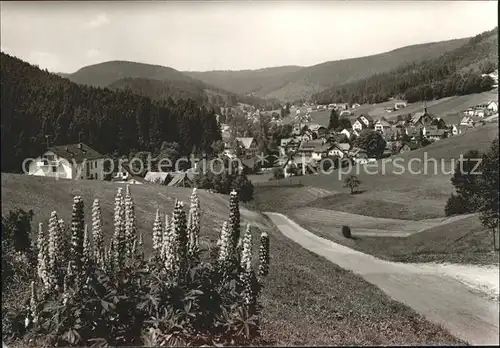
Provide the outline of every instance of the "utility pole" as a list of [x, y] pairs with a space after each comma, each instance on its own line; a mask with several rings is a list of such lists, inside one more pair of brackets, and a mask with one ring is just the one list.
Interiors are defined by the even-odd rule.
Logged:
[[50, 135], [45, 135], [46, 141], [46, 145], [48, 149], [49, 147], [49, 139]]

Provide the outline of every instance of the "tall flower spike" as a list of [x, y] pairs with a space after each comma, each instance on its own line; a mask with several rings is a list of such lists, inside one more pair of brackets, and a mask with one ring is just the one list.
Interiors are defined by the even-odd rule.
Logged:
[[76, 275], [80, 274], [83, 266], [83, 250], [84, 228], [84, 211], [83, 213], [84, 204], [82, 198], [79, 196], [75, 196], [73, 202], [72, 218], [71, 227], [71, 252], [72, 264], [74, 268], [74, 274]]
[[187, 264], [187, 252], [188, 240], [186, 220], [186, 214], [183, 208], [183, 203], [180, 201], [178, 201], [175, 206], [173, 214], [174, 233], [176, 252], [176, 256], [178, 259], [178, 267], [179, 272], [183, 273]]
[[175, 231], [175, 227], [173, 215], [171, 221], [168, 220], [168, 213], [165, 218], [165, 229], [163, 237], [162, 248], [162, 256], [164, 267], [167, 272], [171, 274], [175, 274], [176, 270], [178, 269], [177, 265], [176, 250]]
[[113, 238], [113, 266], [115, 271], [121, 270], [124, 262], [124, 255], [126, 250], [125, 243], [125, 216], [124, 201], [122, 193], [122, 188], [118, 188], [117, 194], [115, 198], [114, 221], [114, 229], [115, 227]]
[[72, 260], [68, 261], [67, 269], [66, 273], [64, 277], [63, 294], [63, 303], [65, 306], [70, 296], [71, 287], [73, 286], [73, 276], [74, 276], [72, 272], [73, 271]]
[[83, 249], [84, 260], [83, 265], [85, 272], [88, 272], [90, 265], [92, 261], [92, 247], [90, 241], [87, 224], [86, 226], [85, 224], [84, 237], [84, 246], [83, 244], [84, 251]]
[[219, 250], [218, 262], [220, 267], [225, 267], [227, 263], [231, 257], [233, 252], [232, 248], [231, 233], [229, 225], [229, 222], [225, 221], [223, 224], [218, 242]]
[[43, 225], [42, 223], [39, 223], [38, 238], [37, 245], [38, 253], [37, 272], [38, 276], [42, 283], [44, 289], [46, 292], [49, 288], [49, 282], [47, 269], [48, 265], [48, 242], [44, 234]]
[[153, 227], [153, 236], [152, 240], [153, 244], [152, 246], [153, 252], [153, 256], [156, 257], [160, 257], [161, 248], [163, 233], [161, 220], [159, 211], [157, 208], [156, 215]]
[[60, 236], [59, 221], [57, 214], [54, 210], [49, 219], [48, 251], [48, 263], [47, 267], [48, 277], [50, 285], [51, 290], [58, 290], [62, 283], [63, 279], [62, 270], [60, 269], [63, 265], [60, 264], [60, 257], [62, 253], [61, 245], [62, 237]]
[[258, 273], [260, 277], [263, 277], [268, 275], [269, 271], [269, 264], [270, 260], [269, 249], [269, 237], [267, 233], [268, 232], [263, 231], [261, 234], [260, 238], [259, 257], [259, 268]]
[[200, 206], [199, 199], [196, 188], [193, 188], [193, 193], [192, 191], [190, 206], [188, 222], [188, 257], [193, 260], [197, 260], [199, 256], [199, 243], [200, 221]]
[[38, 309], [38, 300], [34, 281], [31, 281], [30, 308], [30, 312], [31, 320], [35, 325], [38, 321], [38, 314], [39, 316]]
[[229, 204], [230, 214], [229, 219], [233, 245], [235, 248], [237, 244], [240, 237], [240, 222], [239, 199], [238, 194], [234, 189], [230, 194], [230, 199]]
[[134, 203], [130, 191], [130, 186], [128, 185], [126, 186], [125, 205], [125, 232], [127, 247], [127, 255], [132, 256], [133, 252], [132, 251], [134, 243], [136, 240], [136, 227], [135, 214]]
[[240, 274], [240, 278], [243, 284], [244, 290], [244, 295], [243, 295], [245, 303], [250, 306], [255, 303], [255, 296], [253, 288], [253, 281], [254, 275], [252, 263], [252, 237], [250, 227], [248, 224], [246, 230], [243, 240], [243, 248], [242, 252], [241, 263], [242, 273]]
[[70, 258], [70, 240], [67, 235], [66, 232], [66, 227], [63, 219], [59, 219], [58, 222], [58, 227], [60, 239], [60, 245], [59, 266], [62, 274], [64, 274], [64, 271], [68, 262]]
[[165, 214], [165, 220], [163, 228], [163, 235], [161, 239], [162, 240], [161, 245], [161, 249], [160, 253], [161, 255], [161, 259], [164, 263], [166, 256], [167, 250], [169, 246], [170, 238], [170, 224], [168, 216], [168, 214]]
[[104, 243], [102, 225], [102, 216], [99, 199], [95, 199], [93, 203], [92, 212], [92, 224], [93, 250], [93, 257], [98, 265], [103, 266], [105, 254], [104, 256]]

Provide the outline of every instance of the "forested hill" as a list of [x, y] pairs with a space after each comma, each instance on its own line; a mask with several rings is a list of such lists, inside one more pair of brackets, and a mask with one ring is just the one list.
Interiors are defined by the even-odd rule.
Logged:
[[470, 94], [491, 89], [492, 83], [490, 78], [482, 78], [480, 73], [488, 73], [498, 68], [498, 27], [490, 31], [480, 34], [470, 39], [463, 45], [437, 58], [428, 60], [418, 63], [409, 64], [386, 73], [380, 74], [355, 82], [341, 85], [327, 89], [313, 95], [312, 99], [320, 103], [340, 102], [377, 103], [385, 101], [392, 97], [402, 98], [411, 102], [441, 98], [448, 96]]
[[50, 144], [57, 145], [82, 141], [102, 153], [128, 154], [140, 150], [158, 152], [164, 142], [175, 142], [179, 144], [181, 155], [187, 155], [195, 148], [202, 151], [210, 152], [212, 142], [222, 139], [213, 111], [200, 106], [191, 100], [171, 100], [153, 101], [149, 98], [133, 94], [128, 91], [118, 91], [76, 84], [57, 75], [43, 71], [17, 58], [8, 55], [2, 52], [0, 62], [1, 84], [1, 122], [2, 172], [20, 172], [23, 159], [38, 156], [46, 147], [46, 135], [50, 136]]
[[[184, 72], [185, 74], [215, 86], [238, 93], [253, 93], [258, 97], [275, 98], [285, 101], [291, 101], [301, 99], [308, 99], [313, 93], [321, 91], [326, 88], [356, 81], [367, 78], [375, 74], [388, 72], [403, 65], [428, 59], [436, 58], [463, 45], [468, 39], [458, 39], [438, 42], [413, 45], [400, 48], [387, 52], [363, 57], [330, 61], [307, 67], [293, 66], [276, 67], [254, 70], [230, 71]], [[332, 43], [322, 43], [318, 46], [318, 50], [322, 49], [321, 45], [336, 45]], [[339, 51], [344, 48], [338, 47]]]
[[112, 89], [127, 89], [134, 93], [158, 100], [171, 98], [175, 100], [189, 98], [208, 107], [219, 106], [233, 106], [240, 102], [262, 108], [268, 107], [269, 111], [280, 107], [279, 102], [250, 96], [241, 95], [221, 89], [191, 77], [170, 67], [125, 61], [111, 61], [83, 67], [73, 74], [58, 74], [76, 83], [98, 87], [108, 87]]

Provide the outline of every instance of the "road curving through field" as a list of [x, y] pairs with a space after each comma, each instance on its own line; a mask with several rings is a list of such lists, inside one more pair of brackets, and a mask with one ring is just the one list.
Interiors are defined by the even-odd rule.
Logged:
[[454, 335], [472, 344], [499, 344], [499, 303], [488, 298], [480, 291], [457, 279], [449, 274], [431, 268], [410, 264], [389, 262], [333, 242], [317, 236], [303, 228], [284, 215], [276, 213], [265, 213], [283, 234], [305, 248], [348, 270], [360, 275], [369, 282], [375, 285], [395, 300], [407, 305], [431, 321], [443, 326]]

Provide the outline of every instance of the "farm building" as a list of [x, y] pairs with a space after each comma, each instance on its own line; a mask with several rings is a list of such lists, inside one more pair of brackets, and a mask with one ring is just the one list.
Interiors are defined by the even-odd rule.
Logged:
[[88, 146], [82, 143], [70, 144], [49, 147], [44, 153], [29, 163], [28, 175], [62, 178], [79, 180], [88, 179], [104, 180], [104, 156]]

